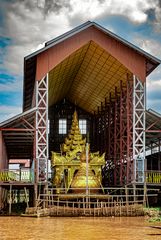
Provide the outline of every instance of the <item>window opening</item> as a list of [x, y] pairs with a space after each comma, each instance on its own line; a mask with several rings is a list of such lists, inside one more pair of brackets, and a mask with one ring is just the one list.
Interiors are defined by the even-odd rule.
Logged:
[[87, 120], [83, 119], [82, 119], [80, 120], [79, 121], [79, 126], [81, 133], [82, 134], [86, 134], [87, 132]]
[[59, 119], [59, 134], [66, 134], [67, 132], [67, 120], [65, 119]]

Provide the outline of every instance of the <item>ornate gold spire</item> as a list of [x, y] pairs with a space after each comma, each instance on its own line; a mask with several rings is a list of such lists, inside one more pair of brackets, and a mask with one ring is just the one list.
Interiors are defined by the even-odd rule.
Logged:
[[71, 155], [71, 151], [75, 150], [74, 152], [78, 150], [78, 152], [82, 152], [85, 148], [86, 140], [86, 138], [82, 139], [82, 135], [80, 131], [79, 126], [77, 112], [75, 111], [73, 115], [73, 117], [72, 124], [70, 132], [66, 138], [65, 137], [65, 142], [62, 146], [62, 152], [68, 154], [70, 151], [70, 155]]

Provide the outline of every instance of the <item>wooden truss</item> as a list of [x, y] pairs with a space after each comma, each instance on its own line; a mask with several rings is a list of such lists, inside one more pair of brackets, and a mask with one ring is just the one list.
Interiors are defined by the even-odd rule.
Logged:
[[115, 88], [115, 96], [110, 95], [108, 104], [106, 100], [104, 105], [102, 104], [100, 109], [95, 114], [94, 123], [96, 127], [95, 137], [96, 141], [95, 144], [101, 152], [106, 152], [106, 159], [107, 163], [105, 169], [106, 180], [109, 185], [122, 185], [127, 184], [133, 182], [139, 182], [139, 183], [144, 181], [144, 170], [145, 148], [145, 88], [144, 84], [135, 77], [133, 78], [128, 75], [126, 84], [123, 85], [122, 81], [120, 81], [120, 89]]

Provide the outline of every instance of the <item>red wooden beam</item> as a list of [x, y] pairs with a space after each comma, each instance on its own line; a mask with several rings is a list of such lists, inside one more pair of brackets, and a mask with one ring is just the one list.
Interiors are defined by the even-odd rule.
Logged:
[[146, 130], [148, 130], [154, 126], [158, 121], [159, 120], [156, 121], [149, 126]]
[[0, 131], [26, 131], [24, 132], [29, 131], [33, 131], [34, 133], [35, 129], [31, 129], [27, 128], [23, 129], [25, 128], [0, 128]]
[[30, 124], [25, 118], [22, 118], [23, 121], [30, 127], [32, 128], [30, 129], [35, 129], [35, 127]]
[[120, 172], [119, 170], [120, 178], [120, 185], [122, 185], [123, 181], [123, 161], [122, 163], [123, 157], [123, 96], [122, 81], [120, 81], [120, 99], [119, 97], [120, 105], [119, 121], [121, 122], [119, 122], [120, 128], [120, 150], [119, 148], [120, 152], [119, 156], [120, 160], [120, 170], [119, 168]]
[[133, 170], [133, 165], [132, 161], [133, 155], [133, 79], [130, 77], [132, 76], [127, 75], [127, 82], [126, 99], [126, 105], [127, 127], [127, 161], [126, 178], [127, 179], [126, 182], [127, 184], [133, 180], [132, 178], [134, 177], [132, 176]]

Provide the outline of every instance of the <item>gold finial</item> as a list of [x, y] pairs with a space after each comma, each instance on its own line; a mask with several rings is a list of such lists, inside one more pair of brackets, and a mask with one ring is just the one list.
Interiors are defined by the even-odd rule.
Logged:
[[73, 115], [73, 119], [74, 121], [78, 121], [78, 115], [76, 110], [75, 110]]

